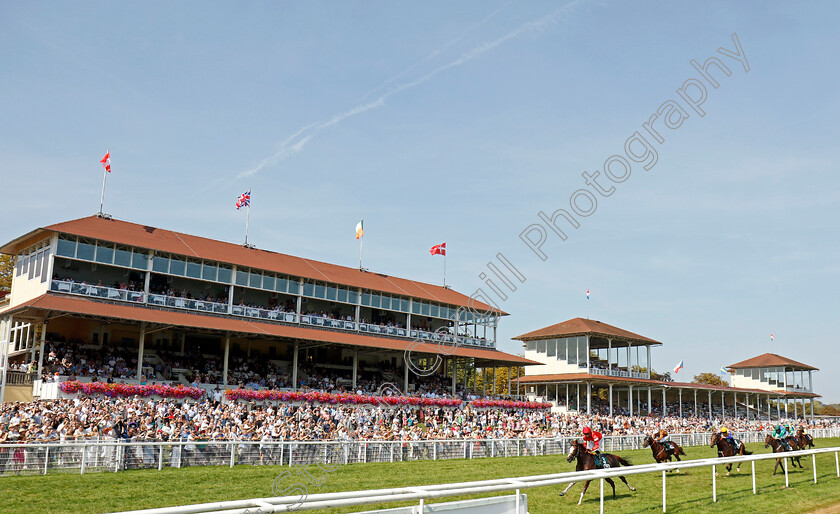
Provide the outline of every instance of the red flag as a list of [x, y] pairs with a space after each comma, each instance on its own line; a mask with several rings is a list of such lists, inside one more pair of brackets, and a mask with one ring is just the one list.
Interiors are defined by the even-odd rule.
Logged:
[[110, 153], [110, 151], [107, 151], [105, 155], [100, 161], [101, 164], [105, 170], [109, 173], [111, 172]]
[[431, 255], [446, 255], [446, 244], [444, 241], [444, 243], [432, 246], [430, 250]]

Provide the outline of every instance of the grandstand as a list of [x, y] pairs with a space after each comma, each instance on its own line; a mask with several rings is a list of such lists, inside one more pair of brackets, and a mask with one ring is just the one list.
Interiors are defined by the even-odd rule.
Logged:
[[[792, 416], [806, 417], [806, 401], [810, 401], [810, 418], [814, 417], [813, 400], [820, 396], [813, 392], [812, 374], [817, 368], [771, 353], [748, 359], [726, 367], [732, 387], [692, 383], [656, 380], [652, 378], [651, 350], [663, 343], [641, 335], [595, 320], [575, 318], [514, 337], [523, 343], [526, 358], [540, 362], [538, 366], [528, 366], [519, 382], [526, 386], [529, 397], [550, 400], [562, 411], [582, 411], [589, 415], [597, 412], [611, 416], [620, 409], [622, 413], [630, 415], [688, 416], [699, 417], [729, 416], [750, 419], [767, 419]], [[654, 391], [662, 398], [657, 411]]]
[[[210, 388], [251, 384], [255, 386], [277, 385], [297, 389], [320, 379], [354, 391], [386, 382], [400, 384], [406, 393], [437, 387], [455, 395], [478, 370], [530, 365], [536, 362], [496, 350], [496, 325], [505, 313], [449, 288], [171, 231], [96, 215], [35, 229], [1, 246], [0, 252], [17, 256], [11, 294], [0, 306], [0, 363], [3, 369], [3, 389], [0, 398], [20, 400], [56, 395], [56, 389], [46, 387], [45, 370], [60, 380], [72, 377], [133, 383], [176, 382]], [[427, 377], [410, 374], [403, 357], [408, 350], [418, 369], [442, 361], [437, 373]], [[23, 368], [28, 374], [9, 373]]]

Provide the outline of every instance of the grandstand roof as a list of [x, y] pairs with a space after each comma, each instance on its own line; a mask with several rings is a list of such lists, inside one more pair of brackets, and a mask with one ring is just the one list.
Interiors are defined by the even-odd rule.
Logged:
[[744, 368], [773, 367], [782, 367], [791, 368], [796, 371], [818, 370], [819, 369], [773, 353], [766, 353], [726, 367], [735, 369]]
[[211, 239], [94, 215], [87, 217], [55, 224], [34, 230], [7, 243], [0, 247], [0, 253], [13, 254], [25, 247], [43, 231], [63, 233], [121, 244], [255, 268], [288, 275], [417, 298], [463, 307], [470, 307], [480, 311], [492, 311], [505, 315], [509, 314], [477, 301], [471, 301], [469, 297], [454, 290], [435, 285], [303, 258], [261, 249], [247, 248], [241, 245]]
[[[412, 340], [370, 336], [354, 333], [308, 328], [221, 316], [213, 316], [103, 302], [48, 293], [8, 310], [4, 314], [28, 311], [40, 318], [47, 317], [48, 312], [73, 314], [96, 317], [218, 331], [250, 334], [269, 337], [280, 337], [388, 350], [405, 351], [412, 345]], [[434, 343], [423, 343], [414, 346], [412, 351], [421, 354], [439, 354], [471, 358], [500, 365], [534, 365], [539, 363], [525, 358], [494, 350], [481, 349], [459, 346], [452, 351], [450, 347], [442, 348]]]
[[651, 344], [663, 344], [657, 341], [611, 325], [595, 320], [584, 319], [578, 317], [514, 337], [513, 339], [522, 341], [560, 337], [568, 337], [582, 335], [596, 335]]
[[608, 376], [585, 373], [569, 373], [565, 374], [530, 375], [519, 378], [519, 382], [523, 384], [534, 383], [542, 384], [546, 383], [569, 382], [617, 382], [632, 383], [647, 386], [667, 387], [677, 389], [682, 388], [757, 394], [768, 394], [784, 396], [797, 396], [811, 398], [821, 396], [813, 393], [782, 391], [771, 391], [760, 389], [737, 388], [728, 386], [722, 386], [696, 383], [674, 382], [666, 382], [649, 379]]

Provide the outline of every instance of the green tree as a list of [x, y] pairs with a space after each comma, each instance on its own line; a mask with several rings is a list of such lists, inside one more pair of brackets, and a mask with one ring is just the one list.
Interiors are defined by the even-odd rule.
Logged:
[[671, 376], [670, 372], [663, 373], [659, 373], [654, 370], [651, 370], [651, 379], [664, 382], [672, 382], [674, 381]]
[[14, 256], [10, 255], [0, 254], [0, 292], [10, 292], [11, 290], [12, 280], [15, 262], [14, 261]]
[[713, 385], [720, 386], [729, 386], [728, 382], [727, 382], [720, 378], [720, 376], [714, 373], [705, 372], [694, 376], [692, 383], [701, 384]]

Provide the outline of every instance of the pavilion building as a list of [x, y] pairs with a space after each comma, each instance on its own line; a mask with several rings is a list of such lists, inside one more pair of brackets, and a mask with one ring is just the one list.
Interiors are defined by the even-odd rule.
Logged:
[[[525, 358], [542, 364], [525, 368], [525, 376], [519, 379], [528, 396], [545, 399], [554, 403], [556, 410], [589, 413], [601, 412], [612, 416], [619, 407], [630, 415], [650, 415], [654, 413], [677, 416], [690, 415], [713, 418], [717, 413], [729, 412], [749, 418], [780, 416], [782, 405], [786, 415], [805, 415], [805, 400], [811, 400], [811, 416], [813, 416], [813, 399], [818, 396], [812, 390], [811, 373], [815, 368], [769, 353], [728, 367], [731, 387], [714, 385], [656, 380], [652, 375], [651, 350], [662, 345], [659, 341], [595, 320], [575, 318], [514, 337], [523, 343]], [[797, 410], [797, 400], [801, 400], [801, 408]], [[655, 402], [662, 406], [654, 409]]]
[[270, 360], [287, 370], [296, 388], [302, 362], [347, 375], [346, 386], [356, 388], [360, 368], [378, 373], [411, 391], [415, 387], [403, 358], [408, 353], [419, 369], [438, 364], [455, 392], [458, 370], [471, 369], [475, 381], [475, 370], [536, 364], [530, 360], [496, 350], [496, 325], [507, 313], [476, 301], [450, 288], [181, 233], [97, 215], [35, 229], [1, 246], [0, 253], [16, 256], [11, 293], [0, 302], [0, 361], [4, 390], [10, 362], [37, 362], [38, 378], [43, 367], [45, 340], [78, 340], [89, 348], [133, 348], [137, 356], [137, 378], [162, 379], [154, 370], [160, 353], [214, 355], [222, 359], [225, 386], [231, 354], [254, 360]]

